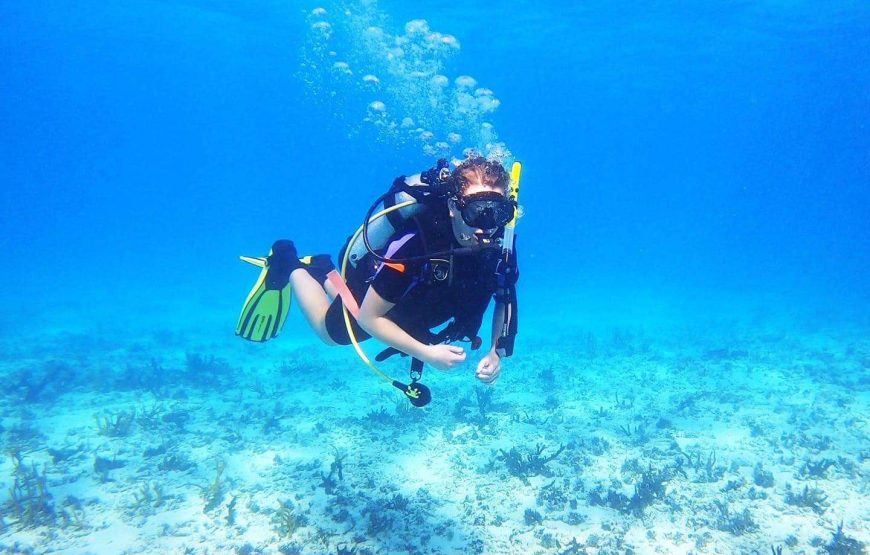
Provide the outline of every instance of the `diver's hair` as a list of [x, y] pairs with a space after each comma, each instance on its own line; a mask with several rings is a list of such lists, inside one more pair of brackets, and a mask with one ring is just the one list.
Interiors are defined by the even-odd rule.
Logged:
[[495, 188], [501, 188], [506, 194], [509, 190], [510, 184], [510, 176], [503, 166], [499, 162], [488, 160], [479, 155], [473, 154], [458, 164], [452, 175], [454, 183], [454, 189], [459, 196], [463, 196], [467, 187], [473, 183], [480, 183]]

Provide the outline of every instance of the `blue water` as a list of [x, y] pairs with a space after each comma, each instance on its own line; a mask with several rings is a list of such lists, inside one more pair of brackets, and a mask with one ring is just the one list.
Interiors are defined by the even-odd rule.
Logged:
[[[482, 9], [437, 4], [411, 7], [397, 2], [379, 4], [397, 32], [410, 17], [425, 17], [433, 28], [460, 37], [462, 50], [448, 62], [449, 75], [471, 74], [503, 102], [492, 117], [503, 140], [528, 169], [522, 237], [526, 289], [595, 289], [616, 299], [633, 290], [677, 300], [688, 292], [698, 296], [770, 297], [773, 308], [796, 304], [867, 306], [869, 133], [865, 122], [870, 100], [868, 10], [861, 2], [761, 4], [682, 8], [677, 4], [604, 3], [571, 8], [555, 4], [519, 9], [509, 2]], [[57, 300], [122, 280], [125, 290], [146, 283], [156, 291], [189, 284], [224, 295], [238, 289], [235, 253], [265, 248], [275, 236], [289, 236], [315, 250], [333, 251], [359, 218], [368, 200], [399, 174], [414, 172], [434, 161], [419, 152], [348, 135], [327, 106], [312, 104], [296, 74], [307, 31], [306, 6], [255, 4], [243, 9], [220, 3], [147, 3], [112, 6], [63, 3], [6, 5], [3, 9], [2, 103], [3, 265], [7, 295]], [[367, 98], [346, 100], [358, 111]]]
[[[177, 333], [175, 351], [241, 349], [232, 334], [238, 309], [256, 273], [236, 256], [264, 254], [275, 238], [292, 238], [303, 252], [336, 252], [374, 198], [398, 176], [431, 167], [439, 153], [425, 148], [459, 130], [463, 139], [440, 153], [452, 158], [477, 142], [480, 123], [491, 123], [501, 146], [525, 165], [519, 239], [523, 328], [512, 363], [523, 369], [523, 358], [542, 349], [558, 360], [575, 356], [577, 334], [593, 329], [609, 338], [613, 329], [673, 332], [691, 324], [754, 335], [828, 330], [842, 361], [860, 377], [841, 392], [866, 403], [870, 285], [870, 6], [864, 2], [509, 2], [467, 3], [383, 1], [325, 5], [326, 15], [311, 14], [317, 3], [154, 1], [115, 2], [8, 2], [0, 6], [0, 272], [5, 373], [19, 369], [26, 358], [68, 359], [70, 349], [98, 361], [109, 346], [55, 344], [56, 334], [134, 342], [144, 333]], [[409, 69], [384, 62], [384, 45], [406, 35], [405, 22], [425, 18], [429, 30], [457, 38], [459, 46], [417, 54], [416, 62], [450, 79], [469, 75], [499, 103], [486, 113], [458, 114], [453, 104], [426, 107], [429, 97], [385, 91], [411, 81]], [[371, 117], [400, 123], [404, 116], [428, 123], [437, 136], [428, 143], [372, 124]], [[293, 342], [322, 353], [296, 313], [285, 332]], [[317, 52], [325, 60], [348, 61], [353, 76], [345, 80], [331, 65], [306, 66]], [[670, 354], [697, 350], [688, 334], [667, 344]], [[387, 35], [383, 42], [368, 42], [362, 31], [375, 24]], [[259, 349], [237, 363], [244, 368], [271, 351]], [[361, 77], [378, 73], [381, 89], [366, 89]], [[318, 34], [317, 21], [330, 23], [331, 39]], [[373, 101], [385, 101], [385, 115], [370, 110]], [[4, 408], [5, 429], [16, 416]], [[779, 346], [788, 367], [789, 346]]]

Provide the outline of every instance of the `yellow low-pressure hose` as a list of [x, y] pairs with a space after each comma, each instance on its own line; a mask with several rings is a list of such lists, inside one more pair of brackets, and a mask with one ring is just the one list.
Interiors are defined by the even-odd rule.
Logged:
[[[376, 367], [370, 360], [362, 349], [353, 330], [350, 314], [347, 307], [343, 303], [343, 315], [347, 331], [352, 344], [356, 352], [363, 362], [377, 375], [383, 379], [391, 383], [396, 381]], [[341, 266], [341, 277], [346, 283], [346, 273], [350, 254], [353, 246], [365, 228], [365, 224], [362, 224], [349, 241], [345, 251]], [[369, 219], [368, 225], [392, 212], [415, 204], [417, 200], [408, 200], [385, 209], [375, 214]]]

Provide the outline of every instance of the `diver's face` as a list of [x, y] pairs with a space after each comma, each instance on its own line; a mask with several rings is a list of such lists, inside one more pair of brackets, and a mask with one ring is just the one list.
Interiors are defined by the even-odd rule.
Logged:
[[[461, 213], [454, 200], [450, 199], [448, 202], [449, 213], [452, 224], [453, 232], [456, 239], [460, 246], [467, 247], [482, 246], [488, 244], [491, 237], [498, 229], [485, 229], [472, 227], [466, 224], [462, 218]], [[463, 193], [463, 197], [485, 192], [498, 192], [504, 196], [506, 192], [502, 187], [494, 186], [479, 182], [468, 184]]]

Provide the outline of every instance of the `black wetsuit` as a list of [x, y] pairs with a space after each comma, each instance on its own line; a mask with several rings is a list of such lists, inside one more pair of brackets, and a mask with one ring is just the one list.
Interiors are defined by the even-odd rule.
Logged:
[[[396, 305], [385, 315], [418, 341], [429, 343], [436, 339], [430, 330], [451, 320], [455, 321], [449, 340], [474, 339], [479, 331], [485, 311], [496, 290], [496, 271], [499, 255], [499, 249], [491, 248], [467, 254], [440, 257], [434, 262], [426, 260], [393, 264], [380, 264], [369, 255], [347, 277], [347, 284], [360, 304], [370, 286], [385, 300]], [[452, 231], [422, 233], [412, 224], [393, 235], [382, 254], [393, 259], [402, 259], [457, 247]], [[350, 343], [342, 313], [341, 297], [337, 297], [328, 310], [326, 324], [330, 336], [339, 344]], [[358, 341], [371, 337], [352, 320]]]

